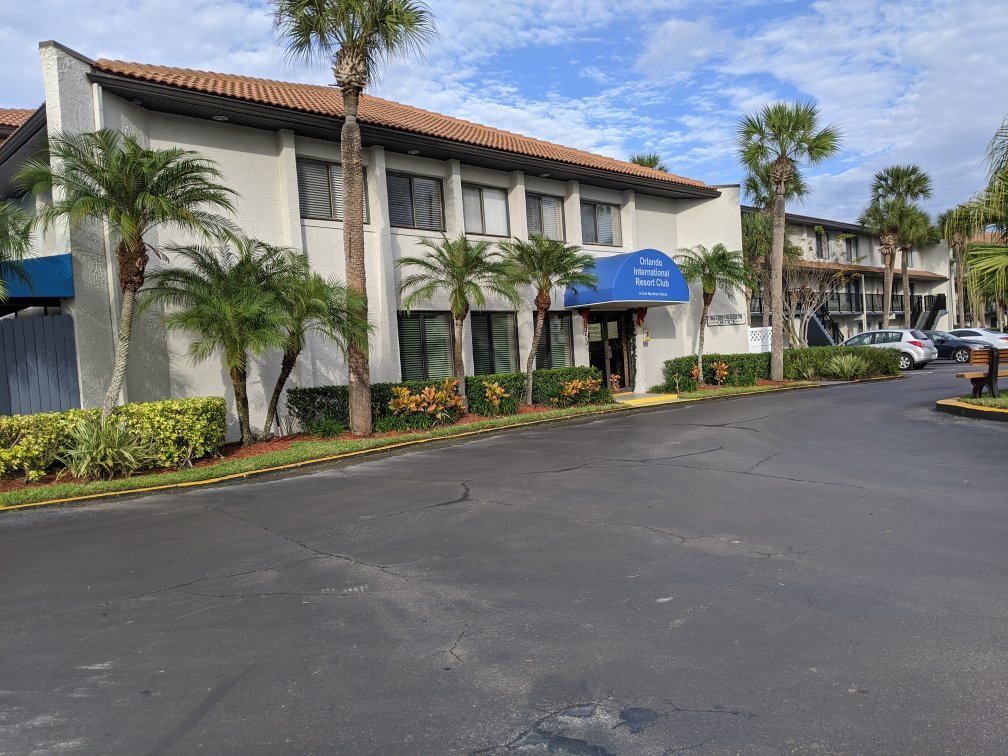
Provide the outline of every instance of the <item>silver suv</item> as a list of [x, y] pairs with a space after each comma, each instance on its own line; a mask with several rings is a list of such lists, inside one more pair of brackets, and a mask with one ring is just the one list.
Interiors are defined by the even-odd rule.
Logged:
[[918, 369], [922, 368], [937, 357], [938, 353], [931, 340], [922, 331], [914, 329], [886, 329], [863, 332], [843, 342], [841, 346], [868, 346], [900, 350], [899, 366], [901, 370]]

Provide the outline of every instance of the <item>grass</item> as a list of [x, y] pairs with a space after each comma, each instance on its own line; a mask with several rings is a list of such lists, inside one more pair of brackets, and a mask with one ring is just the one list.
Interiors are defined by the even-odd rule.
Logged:
[[761, 393], [771, 391], [778, 391], [782, 389], [806, 387], [820, 385], [815, 381], [793, 381], [783, 385], [726, 386], [708, 389], [702, 391], [684, 392], [679, 393], [679, 399], [701, 399], [706, 398]]
[[228, 460], [191, 469], [154, 473], [105, 481], [56, 483], [29, 487], [0, 494], [0, 509], [31, 503], [87, 496], [93, 496], [159, 486], [173, 486], [244, 474], [267, 468], [309, 462], [339, 455], [406, 443], [489, 430], [519, 423], [585, 415], [622, 409], [617, 404], [559, 409], [528, 415], [515, 415], [486, 419], [471, 423], [447, 426], [401, 436], [352, 440], [318, 440], [293, 442], [290, 448], [238, 459]]
[[974, 398], [968, 395], [959, 397], [959, 401], [969, 404], [986, 407], [1008, 410], [1008, 395], [1003, 395], [996, 398], [990, 397]]

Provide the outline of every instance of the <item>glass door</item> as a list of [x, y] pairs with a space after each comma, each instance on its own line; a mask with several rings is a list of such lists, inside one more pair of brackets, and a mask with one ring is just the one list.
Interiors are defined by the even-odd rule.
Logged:
[[614, 390], [626, 390], [631, 382], [627, 371], [628, 357], [627, 352], [625, 314], [613, 312], [592, 312], [588, 326], [589, 365], [600, 370], [604, 377], [605, 384]]

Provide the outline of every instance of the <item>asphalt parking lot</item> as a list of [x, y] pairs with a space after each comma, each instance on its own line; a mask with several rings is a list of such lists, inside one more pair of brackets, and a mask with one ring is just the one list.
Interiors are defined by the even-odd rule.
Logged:
[[504, 753], [510, 751], [585, 754], [705, 752], [1003, 752], [1008, 734], [1008, 426], [934, 413], [933, 400], [967, 392], [951, 363], [939, 364], [904, 379], [710, 402], [518, 432], [279, 479], [70, 508], [10, 513], [0, 520], [0, 753]]

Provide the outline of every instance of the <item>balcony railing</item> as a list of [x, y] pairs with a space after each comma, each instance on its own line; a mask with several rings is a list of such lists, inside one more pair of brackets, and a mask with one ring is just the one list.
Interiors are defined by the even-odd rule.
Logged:
[[[882, 294], [865, 294], [846, 292], [838, 292], [829, 295], [825, 304], [826, 308], [830, 315], [859, 314], [865, 311], [871, 314], [882, 314], [884, 298]], [[931, 308], [936, 298], [944, 295], [910, 295], [909, 299], [912, 313], [918, 313]], [[902, 313], [904, 309], [904, 294], [892, 294], [892, 313]], [[762, 296], [753, 296], [750, 310], [752, 315], [758, 315], [762, 313], [764, 304]]]

